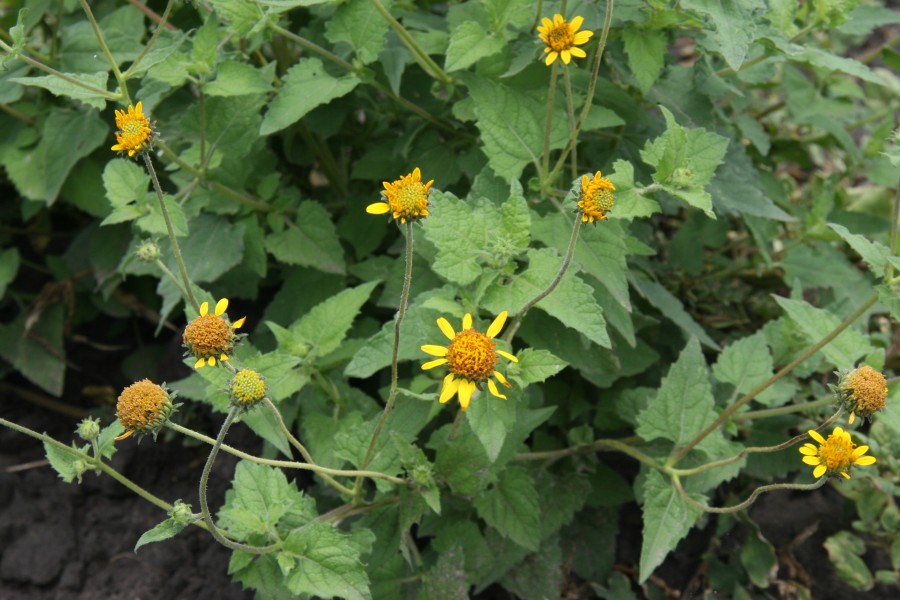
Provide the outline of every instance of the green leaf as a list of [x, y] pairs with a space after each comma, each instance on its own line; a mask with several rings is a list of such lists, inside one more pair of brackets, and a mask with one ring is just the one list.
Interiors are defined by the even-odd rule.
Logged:
[[453, 442], [449, 441], [450, 425], [434, 431], [428, 445], [436, 450], [435, 461], [435, 477], [450, 487], [454, 493], [464, 496], [477, 496], [484, 498], [481, 492], [490, 480], [489, 468], [491, 463], [482, 445], [477, 439], [468, 424], [463, 424]]
[[445, 70], [451, 72], [467, 68], [482, 58], [493, 55], [501, 51], [505, 45], [504, 39], [488, 32], [476, 21], [465, 21], [452, 31], [446, 55]]
[[286, 264], [308, 266], [327, 273], [345, 274], [345, 266], [342, 248], [333, 222], [329, 213], [319, 203], [312, 201], [304, 201], [300, 205], [294, 222], [289, 222], [283, 231], [270, 234], [265, 240], [266, 248], [276, 259]]
[[688, 443], [715, 418], [715, 407], [706, 363], [696, 338], [692, 338], [681, 353], [676, 363], [672, 365], [662, 382], [654, 402], [639, 415], [637, 433], [647, 441], [662, 438], [672, 441], [677, 448]]
[[718, 208], [733, 214], [741, 214], [788, 222], [795, 221], [793, 217], [777, 206], [770, 197], [772, 193], [764, 187], [759, 171], [740, 144], [730, 144], [724, 163], [717, 171], [714, 178], [707, 187]]
[[20, 263], [20, 256], [17, 248], [10, 248], [0, 252], [0, 298], [4, 297], [7, 287], [15, 278], [18, 272]]
[[866, 35], [870, 33], [875, 29], [887, 25], [896, 24], [900, 24], [900, 13], [887, 7], [880, 6], [858, 5], [850, 11], [847, 17], [847, 21], [837, 28], [840, 33], [851, 35]]
[[731, 69], [738, 70], [742, 65], [751, 45], [757, 36], [757, 24], [754, 18], [754, 11], [766, 8], [765, 4], [760, 0], [683, 0], [682, 5], [686, 9], [697, 11], [700, 15], [709, 17], [715, 26], [715, 31], [712, 37], [712, 47], [720, 52]]
[[636, 276], [629, 279], [640, 295], [660, 311], [660, 313], [680, 327], [686, 334], [697, 337], [705, 346], [719, 350], [719, 346], [709, 336], [700, 324], [695, 321], [685, 310], [679, 299], [670, 293], [667, 289], [655, 282], [650, 281], [641, 277]]
[[510, 363], [507, 369], [507, 376], [512, 379], [523, 388], [532, 383], [540, 383], [559, 372], [568, 365], [565, 361], [557, 357], [547, 350], [526, 348], [517, 353], [518, 363]]
[[[830, 312], [826, 310], [813, 307], [805, 301], [773, 296], [775, 300], [785, 311], [789, 317], [800, 329], [809, 344], [813, 344], [818, 342], [832, 331], [840, 324], [841, 320]], [[866, 337], [854, 329], [848, 328], [820, 350], [823, 354], [837, 369], [852, 369], [858, 360], [874, 350]]]
[[559, 596], [561, 591], [564, 587], [564, 561], [558, 538], [554, 538], [541, 544], [538, 552], [529, 555], [516, 565], [500, 579], [500, 584], [516, 597], [525, 600], [543, 600]]
[[371, 600], [368, 575], [360, 558], [359, 548], [350, 537], [326, 523], [312, 522], [302, 528], [292, 531], [283, 542], [284, 551], [290, 553], [296, 560], [296, 567], [287, 577], [287, 587], [294, 595], [309, 594], [326, 598], [337, 597], [349, 600]]
[[245, 0], [210, 0], [210, 4], [215, 10], [217, 14], [225, 18], [234, 34], [239, 37], [243, 37], [252, 32], [264, 18], [263, 12], [256, 2], [248, 2]]
[[122, 158], [116, 158], [107, 162], [102, 175], [103, 183], [106, 192], [106, 196], [113, 208], [118, 208], [143, 200], [146, 196], [150, 180], [145, 170], [133, 161]]
[[[511, 432], [515, 423], [516, 410], [513, 404], [514, 400], [505, 400], [495, 397], [484, 390], [472, 403], [466, 415], [470, 426], [484, 448], [491, 462], [496, 461], [504, 444], [507, 434]], [[504, 392], [501, 387], [501, 392], [508, 396], [510, 392]]]
[[773, 359], [768, 347], [765, 336], [761, 331], [732, 343], [723, 350], [713, 368], [713, 374], [720, 381], [733, 384], [737, 393], [744, 393], [748, 392], [771, 377], [773, 373], [774, 365]]
[[233, 534], [242, 539], [252, 534], [266, 534], [274, 529], [280, 519], [290, 511], [309, 520], [316, 516], [315, 502], [297, 491], [295, 484], [289, 484], [283, 472], [279, 469], [242, 460], [237, 464], [231, 490], [227, 494], [225, 506], [219, 511], [219, 518], [223, 526]]
[[282, 79], [283, 85], [271, 103], [260, 128], [260, 135], [268, 135], [285, 128], [298, 121], [313, 109], [345, 95], [354, 89], [361, 82], [355, 75], [349, 74], [336, 78], [325, 72], [322, 62], [316, 58], [306, 58], [289, 69]]
[[11, 324], [0, 324], [0, 355], [27, 379], [53, 396], [59, 397], [62, 393], [66, 367], [63, 340], [64, 309], [62, 304], [54, 304], [38, 315], [36, 322], [30, 323], [34, 316], [21, 313]]
[[[167, 226], [158, 201], [155, 194], [151, 192], [145, 196], [145, 200], [136, 207], [127, 206], [123, 207], [126, 215], [136, 208], [142, 213], [136, 218], [136, 225], [145, 232], [157, 236], [166, 236], [168, 232]], [[175, 235], [179, 237], [185, 237], [188, 233], [187, 220], [182, 207], [172, 196], [165, 195], [164, 200]], [[107, 219], [101, 224], [110, 224], [111, 220]]]
[[[110, 68], [91, 25], [86, 19], [79, 19], [62, 29], [60, 49], [58, 53], [60, 60], [60, 70], [66, 72], [93, 73]], [[99, 29], [103, 34], [106, 45], [113, 56], [113, 60], [119, 65], [128, 60], [134, 60], [143, 48], [141, 40], [145, 30], [143, 22], [145, 15], [125, 5], [107, 14], [99, 22]]]
[[340, 346], [356, 317], [374, 289], [380, 282], [375, 281], [345, 290], [319, 304], [312, 309], [298, 322], [290, 329], [313, 347], [318, 355], [322, 356], [331, 352]]
[[871, 241], [862, 235], [852, 233], [845, 227], [841, 225], [833, 223], [828, 223], [828, 226], [842, 237], [863, 259], [868, 265], [870, 269], [876, 277], [882, 277], [884, 273], [886, 263], [890, 258], [890, 252], [889, 248], [878, 242]]
[[865, 543], [858, 537], [848, 531], [841, 531], [829, 537], [824, 544], [830, 560], [838, 575], [842, 579], [850, 586], [859, 590], [870, 590], [873, 585], [873, 577], [862, 556], [866, 551]]
[[441, 551], [435, 564], [423, 579], [422, 594], [423, 600], [466, 600], [470, 598], [468, 591], [469, 587], [466, 576], [465, 555], [461, 546], [456, 544], [448, 549]]
[[[346, 42], [354, 49], [358, 57], [363, 64], [368, 64], [378, 59], [381, 52], [384, 47], [389, 29], [389, 23], [378, 11], [374, 4], [369, 0], [349, 0], [349, 2], [341, 3], [330, 18], [326, 21], [325, 30], [325, 36], [331, 43]], [[382, 2], [386, 9], [390, 10], [390, 2]]]
[[776, 569], [777, 559], [775, 552], [771, 544], [763, 537], [755, 523], [749, 520], [744, 524], [747, 528], [746, 540], [741, 548], [740, 555], [741, 562], [753, 584], [762, 589], [768, 588], [771, 583], [771, 577]]
[[271, 90], [274, 73], [274, 62], [264, 68], [258, 69], [249, 64], [232, 61], [223, 61], [217, 65], [216, 79], [204, 86], [204, 92], [210, 96], [235, 96], [253, 94], [265, 94]]
[[499, 478], [486, 492], [475, 499], [473, 503], [479, 516], [502, 535], [520, 545], [533, 551], [538, 550], [540, 539], [540, 507], [538, 493], [528, 472], [520, 468], [512, 467], [503, 471]]
[[[62, 449], [55, 445], [45, 442], [43, 442], [45, 453], [51, 466], [57, 473], [60, 478], [67, 483], [71, 483], [77, 478], [81, 479], [79, 471], [75, 466], [75, 461], [81, 460], [74, 454]], [[87, 451], [88, 446], [84, 446], [81, 450], [83, 452]]]
[[[180, 242], [182, 255], [191, 278], [195, 283], [216, 281], [220, 276], [242, 262], [244, 250], [244, 227], [241, 223], [233, 224], [227, 219], [218, 215], [202, 214], [190, 222], [191, 230], [197, 234], [188, 236]], [[169, 265], [173, 272], [177, 272], [177, 267], [173, 260]]]
[[[611, 344], [607, 331], [601, 308], [594, 298], [592, 288], [586, 283], [570, 271], [564, 277], [555, 290], [535, 305], [568, 326], [577, 330], [601, 347], [610, 348]], [[483, 306], [496, 314], [506, 309], [512, 314], [518, 313], [528, 301], [546, 288], [556, 275], [563, 260], [551, 249], [530, 249], [528, 253], [529, 268], [504, 285], [495, 285], [488, 289], [483, 299]]]
[[629, 65], [634, 74], [641, 92], [645, 94], [657, 79], [664, 65], [667, 52], [665, 35], [662, 31], [632, 28], [628, 28], [623, 31], [623, 40], [628, 59]]
[[422, 224], [426, 238], [437, 247], [438, 252], [431, 266], [437, 274], [451, 282], [461, 285], [469, 285], [482, 273], [481, 256], [488, 243], [489, 228], [487, 217], [493, 207], [483, 201], [468, 203], [449, 193], [435, 191], [430, 196], [430, 213], [435, 217], [427, 219]]
[[770, 37], [769, 40], [789, 59], [793, 61], [824, 69], [828, 72], [840, 72], [880, 86], [884, 86], [888, 83], [866, 65], [854, 59], [836, 55], [812, 45], [806, 46], [789, 42], [781, 38]]
[[614, 207], [610, 214], [610, 218], [614, 220], [620, 219], [629, 221], [638, 218], [644, 218], [660, 212], [660, 206], [655, 200], [637, 192], [634, 188], [634, 168], [632, 164], [626, 161], [619, 159], [612, 164], [613, 172], [608, 177], [616, 188]]
[[137, 541], [133, 551], [136, 553], [139, 548], [146, 544], [163, 541], [174, 537], [184, 529], [185, 525], [178, 525], [173, 519], [169, 518], [143, 533]]
[[687, 503], [669, 483], [656, 470], [650, 470], [643, 481], [642, 495], [644, 499], [643, 512], [643, 541], [641, 550], [639, 583], [643, 583], [664, 560], [669, 553], [675, 549], [679, 542], [693, 526], [702, 514], [701, 510]]
[[[55, 75], [47, 75], [45, 76], [23, 77], [12, 78], [8, 81], [24, 85], [46, 89], [56, 96], [64, 96], [78, 100], [88, 106], [102, 110], [106, 105], [107, 97], [102, 93], [90, 90], [78, 84]], [[67, 77], [91, 86], [100, 90], [107, 90], [108, 72], [99, 72], [91, 74], [81, 74], [65, 73]]]

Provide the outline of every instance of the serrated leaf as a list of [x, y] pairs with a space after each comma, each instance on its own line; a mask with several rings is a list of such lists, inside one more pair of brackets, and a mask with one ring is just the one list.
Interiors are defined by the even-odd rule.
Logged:
[[268, 135], [285, 128], [298, 121], [315, 108], [345, 95], [354, 89], [360, 81], [355, 75], [349, 74], [336, 78], [325, 72], [322, 62], [316, 58], [306, 58], [289, 69], [282, 79], [283, 84], [277, 95], [270, 103], [260, 128], [260, 135]]
[[715, 407], [706, 363], [696, 338], [692, 338], [681, 353], [678, 359], [670, 368], [660, 387], [654, 402], [639, 415], [637, 433], [644, 439], [648, 441], [661, 438], [674, 442], [675, 446], [679, 447], [690, 441], [715, 418]]
[[62, 304], [54, 304], [44, 311], [30, 328], [26, 331], [26, 320], [30, 317], [23, 312], [10, 324], [0, 324], [0, 355], [27, 379], [53, 396], [59, 397], [62, 393], [66, 368], [65, 351], [63, 343], [64, 309]]
[[739, 144], [730, 144], [724, 162], [716, 171], [715, 176], [707, 187], [716, 207], [732, 214], [741, 214], [788, 222], [795, 221], [793, 217], [776, 205], [770, 197], [771, 192], [765, 189], [758, 169], [753, 163], [743, 146]]
[[[352, 0], [339, 5], [332, 16], [327, 20], [325, 28], [325, 36], [331, 43], [346, 42], [352, 47], [363, 64], [368, 64], [378, 59], [379, 55], [384, 47], [389, 29], [389, 23], [379, 12], [373, 3], [369, 0]], [[382, 2], [386, 9], [390, 10], [390, 2]]]
[[253, 94], [265, 94], [271, 90], [274, 73], [274, 63], [270, 63], [272, 68], [263, 68], [259, 69], [249, 64], [232, 61], [223, 61], [217, 65], [216, 79], [204, 86], [204, 92], [210, 96], [235, 96]]
[[485, 389], [473, 401], [466, 415], [470, 426], [484, 448], [491, 462], [495, 462], [499, 455], [508, 433], [512, 431], [515, 422], [516, 410], [512, 400], [505, 400], [492, 396]]
[[567, 363], [547, 350], [526, 348], [517, 353], [518, 363], [510, 363], [507, 369], [507, 376], [515, 381], [523, 388], [532, 383], [539, 383], [554, 375], [566, 367]]
[[657, 79], [663, 67], [667, 53], [666, 38], [662, 31], [631, 28], [627, 28], [623, 33], [623, 40], [628, 59], [629, 65], [637, 81], [641, 92], [645, 94]]
[[770, 37], [768, 38], [790, 60], [821, 68], [829, 72], [835, 71], [843, 73], [880, 86], [886, 86], [886, 81], [880, 77], [866, 65], [854, 59], [836, 55], [812, 45], [806, 46], [789, 42], [781, 38]]
[[317, 354], [322, 355], [328, 354], [340, 346], [352, 324], [364, 304], [380, 281], [374, 281], [349, 289], [345, 290], [315, 306], [295, 325], [290, 328], [304, 340], [316, 349]]
[[257, 2], [248, 2], [245, 0], [210, 0], [210, 4], [215, 10], [217, 14], [223, 17], [228, 21], [230, 28], [236, 36], [243, 37], [250, 33], [264, 17], [264, 14]]
[[71, 79], [75, 80], [99, 90], [107, 90], [108, 72], [97, 72], [99, 73], [87, 74], [69, 73], [65, 74], [69, 79], [63, 79], [55, 75], [13, 78], [8, 81], [24, 85], [46, 89], [56, 96], [65, 96], [82, 102], [88, 106], [102, 110], [106, 105], [107, 97], [99, 91], [93, 91], [75, 83]]
[[753, 584], [762, 589], [766, 589], [771, 584], [771, 580], [777, 570], [777, 557], [771, 544], [763, 537], [755, 523], [750, 521], [744, 525], [748, 528], [745, 542], [740, 551], [741, 562]]
[[467, 68], [482, 58], [493, 55], [501, 51], [506, 44], [501, 37], [489, 33], [476, 21], [465, 21], [451, 32], [450, 40], [446, 55], [445, 70], [451, 72]]
[[231, 490], [227, 493], [225, 506], [219, 511], [219, 519], [228, 530], [239, 537], [244, 538], [251, 534], [266, 534], [274, 529], [280, 519], [290, 511], [309, 519], [316, 517], [314, 502], [297, 491], [295, 484], [289, 484], [283, 472], [279, 469], [243, 460], [237, 464]]
[[680, 300], [659, 284], [640, 277], [633, 277], [629, 280], [642, 297], [659, 310], [661, 314], [675, 323], [687, 334], [698, 338], [704, 345], [712, 348], [719, 349], [718, 345], [709, 336], [700, 324], [695, 321], [685, 310]]
[[874, 242], [861, 235], [852, 233], [845, 227], [841, 225], [833, 223], [828, 223], [828, 226], [842, 237], [863, 259], [868, 265], [870, 269], [876, 277], [882, 277], [884, 273], [886, 263], [890, 260], [890, 249], [879, 242]]
[[292, 531], [283, 542], [284, 551], [293, 554], [296, 560], [296, 567], [286, 580], [288, 589], [294, 594], [308, 594], [329, 598], [334, 596], [351, 600], [371, 600], [371, 593], [369, 589], [369, 579], [364, 566], [360, 559], [358, 546], [348, 536], [326, 523], [313, 522], [300, 529]]
[[[196, 234], [187, 237], [180, 242], [182, 254], [189, 274], [193, 282], [213, 282], [232, 268], [241, 263], [244, 251], [244, 226], [239, 223], [235, 224], [221, 216], [209, 214], [202, 214], [190, 222], [190, 227]], [[177, 273], [177, 267], [173, 262], [170, 266]], [[169, 206], [171, 215], [176, 214]]]
[[173, 519], [169, 518], [143, 533], [137, 541], [133, 551], [135, 552], [144, 545], [151, 543], [163, 541], [174, 537], [184, 529], [185, 525], [178, 525]]
[[[44, 442], [43, 444], [48, 461], [59, 477], [67, 483], [71, 483], [80, 475], [74, 464], [75, 461], [80, 460], [76, 455], [50, 443]], [[82, 450], [87, 450], [87, 445]]]
[[643, 584], [693, 526], [702, 514], [701, 510], [687, 503], [660, 473], [654, 470], [649, 470], [643, 484], [643, 540], [641, 549], [639, 582]]
[[[833, 331], [842, 320], [827, 310], [816, 308], [804, 301], [773, 296], [775, 300], [785, 311], [790, 318], [800, 329], [809, 344], [814, 344]], [[867, 338], [855, 329], [848, 328], [820, 350], [823, 355], [838, 369], [852, 369], [858, 360], [874, 350]]]
[[466, 576], [466, 557], [460, 545], [455, 545], [439, 553], [436, 563], [429, 571], [424, 580], [422, 588], [423, 600], [466, 600], [470, 598], [468, 591], [469, 587]]
[[115, 209], [145, 198], [150, 180], [145, 170], [132, 161], [121, 158], [116, 158], [108, 162], [104, 169], [102, 177], [107, 199]]
[[319, 203], [312, 201], [304, 201], [300, 205], [294, 222], [288, 223], [286, 228], [281, 232], [269, 234], [265, 241], [266, 249], [277, 259], [286, 264], [309, 266], [327, 273], [344, 274], [345, 266], [342, 248], [333, 222], [329, 213]]
[[533, 551], [538, 550], [540, 539], [540, 507], [538, 494], [531, 476], [523, 469], [512, 467], [502, 472], [498, 480], [484, 493], [475, 499], [473, 503], [479, 515], [502, 535], [520, 545]]
[[479, 259], [479, 252], [486, 248], [488, 241], [488, 225], [486, 221], [487, 213], [482, 204], [470, 204], [449, 193], [434, 191], [430, 197], [432, 218], [427, 219], [422, 223], [426, 238], [436, 246], [438, 251], [432, 265], [435, 272], [449, 281], [462, 285], [471, 283], [483, 272]]
[[731, 69], [738, 70], [742, 65], [751, 45], [756, 38], [757, 24], [754, 17], [754, 11], [765, 8], [761, 0], [685, 0], [682, 4], [684, 8], [697, 11], [701, 15], [710, 17], [715, 27], [712, 37], [713, 47], [720, 52]]
[[[601, 307], [597, 304], [590, 286], [570, 271], [563, 278], [555, 290], [535, 305], [560, 321], [567, 326], [577, 330], [601, 347], [610, 348], [611, 345]], [[483, 298], [483, 306], [496, 314], [507, 309], [510, 314], [515, 314], [523, 308], [527, 302], [545, 289], [558, 273], [562, 260], [552, 249], [530, 249], [528, 255], [529, 267], [506, 285], [490, 287]]]
[[870, 590], [873, 585], [873, 577], [866, 563], [861, 556], [866, 550], [864, 542], [858, 537], [848, 531], [842, 531], [829, 537], [823, 544], [827, 551], [830, 560], [840, 578], [853, 588], [861, 590]]
[[765, 335], [761, 332], [741, 339], [724, 348], [713, 368], [713, 373], [719, 381], [730, 383], [734, 385], [736, 393], [744, 393], [748, 392], [771, 377], [773, 373], [774, 363], [766, 341]]

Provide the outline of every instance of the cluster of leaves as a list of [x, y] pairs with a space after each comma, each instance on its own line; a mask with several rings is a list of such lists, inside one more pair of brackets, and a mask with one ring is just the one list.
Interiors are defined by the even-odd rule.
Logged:
[[[754, 400], [753, 409], [775, 409], [823, 396], [830, 372], [865, 362], [879, 369], [895, 364], [888, 318], [900, 318], [892, 276], [900, 264], [891, 251], [891, 198], [900, 165], [896, 136], [900, 57], [870, 34], [900, 20], [884, 6], [847, 2], [615, 2], [603, 63], [570, 178], [603, 169], [618, 190], [610, 220], [582, 229], [571, 268], [556, 289], [527, 314], [513, 344], [520, 360], [508, 369], [509, 401], [478, 396], [452, 436], [454, 412], [436, 403], [437, 378], [420, 370], [421, 346], [441, 339], [434, 319], [473, 313], [482, 326], [502, 310], [517, 314], [558, 272], [570, 233], [577, 191], [564, 182], [549, 200], [538, 193], [550, 75], [532, 24], [560, 7], [551, 1], [538, 16], [530, 0], [475, 0], [428, 5], [370, 0], [217, 0], [175, 7], [165, 28], [155, 28], [166, 2], [144, 13], [130, 3], [102, 0], [91, 6], [117, 68], [113, 71], [79, 3], [27, 0], [26, 9], [3, 15], [0, 106], [0, 164], [16, 199], [0, 207], [10, 248], [0, 252], [0, 354], [10, 367], [53, 396], [63, 394], [72, 332], [102, 320], [113, 337], [129, 330], [128, 322], [149, 318], [157, 331], [181, 319], [181, 292], [156, 266], [135, 260], [134, 251], [146, 239], [158, 240], [168, 270], [178, 272], [149, 176], [139, 164], [110, 154], [113, 107], [123, 107], [122, 80], [162, 134], [153, 152], [187, 270], [205, 298], [228, 297], [249, 307], [252, 337], [235, 350], [242, 365], [266, 375], [269, 395], [321, 466], [362, 468], [387, 386], [404, 263], [394, 225], [363, 212], [382, 184], [418, 167], [434, 184], [429, 217], [416, 226], [411, 301], [400, 331], [401, 395], [367, 469], [410, 476], [409, 488], [376, 479], [366, 504], [345, 512], [341, 496], [319, 483], [301, 491], [281, 470], [241, 462], [218, 522], [232, 537], [254, 543], [282, 539], [284, 550], [256, 558], [236, 551], [228, 568], [234, 578], [269, 599], [291, 594], [351, 598], [464, 598], [495, 583], [523, 598], [557, 597], [568, 587], [621, 598], [629, 583], [613, 571], [619, 518], [633, 500], [641, 505], [644, 531], [636, 581], [645, 582], [702, 516], [655, 470], [587, 450], [598, 438], [630, 439], [660, 463], [695, 437], [740, 395], [753, 390], [877, 293], [864, 317]], [[828, 555], [852, 586], [872, 586], [859, 565], [863, 539], [895, 542], [900, 531], [891, 494], [900, 419], [891, 411], [864, 436], [879, 459], [878, 490], [843, 487], [859, 507], [861, 538], [829, 540]], [[746, 446], [778, 443], [821, 422], [827, 407], [762, 420], [740, 413], [697, 445], [680, 465], [692, 466], [730, 457]], [[801, 466], [794, 452], [743, 460], [684, 479], [687, 494], [702, 502], [727, 503], [761, 483], [790, 476]], [[735, 595], [772, 585], [776, 553], [749, 521], [743, 551], [715, 559], [709, 576]], [[559, 81], [546, 148], [562, 150], [571, 130], [565, 88], [579, 111], [586, 98], [596, 41]], [[226, 410], [225, 371], [206, 368], [170, 385], [183, 397]], [[271, 415], [252, 411], [241, 419], [282, 455], [292, 450]], [[598, 33], [607, 13], [602, 3], [570, 2], [566, 10]], [[122, 364], [134, 379], [161, 354], [168, 333]], [[885, 583], [900, 569], [900, 550], [894, 550], [894, 569], [877, 575]]]

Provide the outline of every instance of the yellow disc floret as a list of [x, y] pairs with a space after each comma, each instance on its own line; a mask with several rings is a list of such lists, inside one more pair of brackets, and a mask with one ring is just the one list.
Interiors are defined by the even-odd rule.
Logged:
[[800, 453], [804, 455], [802, 460], [806, 464], [814, 466], [813, 476], [819, 478], [825, 475], [833, 476], [839, 475], [849, 480], [852, 466], [864, 466], [874, 464], [877, 458], [871, 456], [864, 456], [869, 449], [867, 445], [858, 446], [852, 442], [850, 435], [840, 427], [836, 427], [827, 439], [814, 430], [809, 430], [808, 435], [821, 445], [817, 448], [813, 443], [807, 443], [799, 448]]
[[433, 180], [423, 184], [420, 170], [417, 166], [412, 172], [392, 182], [383, 181], [382, 201], [371, 204], [366, 209], [369, 214], [384, 214], [390, 212], [393, 218], [403, 223], [420, 219], [428, 215], [428, 200]]
[[586, 176], [582, 176], [581, 183], [581, 189], [577, 206], [583, 222], [592, 223], [606, 219], [607, 215], [614, 205], [614, 194], [615, 188], [608, 178], [603, 178], [601, 172], [597, 171], [591, 179]]
[[542, 19], [542, 25], [537, 28], [541, 40], [546, 46], [543, 51], [547, 54], [545, 64], [549, 66], [559, 57], [567, 66], [573, 57], [584, 58], [587, 54], [578, 46], [586, 44], [593, 35], [593, 31], [586, 30], [577, 32], [584, 20], [581, 16], [574, 17], [571, 22], [567, 22], [560, 14], [555, 14], [552, 21], [546, 17]]
[[838, 394], [846, 409], [850, 411], [849, 423], [852, 424], [857, 415], [864, 419], [869, 418], [875, 413], [881, 410], [886, 406], [887, 391], [887, 381], [883, 374], [866, 364], [844, 375], [837, 387]]
[[209, 314], [209, 302], [201, 303], [200, 315], [191, 321], [185, 328], [183, 335], [183, 342], [189, 353], [199, 360], [194, 364], [195, 368], [201, 368], [207, 365], [215, 366], [217, 360], [224, 361], [229, 359], [228, 353], [233, 349], [237, 335], [232, 331], [239, 328], [243, 325], [246, 317], [240, 319], [231, 325], [225, 314], [228, 304], [228, 299], [222, 299], [217, 302], [214, 314]]
[[471, 380], [482, 380], [492, 373], [497, 362], [496, 343], [485, 335], [477, 331], [471, 329], [459, 332], [447, 348], [446, 358], [450, 372]]
[[266, 394], [266, 387], [264, 379], [259, 373], [251, 369], [240, 369], [233, 377], [230, 387], [232, 400], [239, 406], [244, 407], [253, 406], [264, 398]]
[[122, 439], [134, 433], [140, 434], [155, 433], [160, 429], [174, 409], [169, 393], [162, 387], [152, 382], [148, 379], [144, 379], [125, 388], [118, 398], [116, 413], [117, 418], [126, 430], [125, 434], [116, 439]]
[[118, 130], [115, 134], [118, 143], [110, 148], [114, 151], [121, 152], [127, 152], [129, 158], [149, 147], [153, 137], [153, 127], [142, 111], [142, 103], [138, 102], [135, 106], [129, 105], [126, 111], [115, 110], [115, 120]]

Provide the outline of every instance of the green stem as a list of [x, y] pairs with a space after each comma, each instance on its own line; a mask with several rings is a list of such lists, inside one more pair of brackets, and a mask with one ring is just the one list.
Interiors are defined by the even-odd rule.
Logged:
[[686, 445], [679, 450], [673, 452], [665, 465], [669, 467], [673, 466], [691, 451], [696, 445], [728, 419], [733, 414], [759, 394], [789, 373], [800, 364], [815, 354], [839, 335], [878, 301], [878, 295], [875, 294], [834, 329], [767, 380], [740, 398], [733, 404], [728, 407], [708, 426], [698, 434]]
[[[407, 309], [409, 298], [412, 276], [414, 241], [412, 222], [408, 221], [405, 225], [406, 242], [405, 255], [405, 266], [403, 286], [401, 294], [399, 310], [395, 322], [391, 366], [391, 381], [388, 399], [381, 416], [376, 426], [363, 461], [359, 466], [362, 470], [367, 467], [374, 454], [377, 440], [396, 401], [399, 377], [398, 370], [400, 337], [401, 333], [401, 324]], [[362, 478], [358, 478], [354, 486], [354, 497], [358, 497], [362, 486]]]
[[[541, 160], [541, 181], [549, 185], [549, 179], [548, 175], [549, 169], [551, 132], [554, 106], [558, 75], [558, 61], [554, 61], [551, 67], [551, 71], [547, 96], [543, 150]], [[548, 187], [548, 185], [543, 185], [542, 188]]]
[[370, 0], [376, 9], [389, 24], [398, 36], [403, 44], [412, 52], [414, 58], [427, 74], [444, 84], [449, 84], [453, 82], [452, 78], [445, 73], [428, 55], [408, 32], [403, 25], [398, 22], [383, 5], [380, 0]]
[[213, 445], [201, 475], [199, 486], [199, 498], [202, 518], [213, 537], [221, 544], [233, 550], [238, 550], [252, 554], [264, 554], [272, 552], [278, 549], [280, 545], [276, 543], [262, 547], [252, 546], [226, 539], [213, 521], [209, 509], [207, 497], [207, 486], [213, 464], [226, 435], [237, 415], [238, 409], [234, 406], [228, 414], [223, 424], [218, 436]]
[[579, 233], [582, 222], [581, 218], [576, 217], [572, 232], [564, 260], [558, 272], [554, 278], [546, 288], [531, 300], [518, 312], [504, 337], [505, 342], [510, 343], [521, 324], [522, 320], [527, 312], [543, 299], [553, 292], [560, 282], [571, 263], [577, 243]]
[[[898, 242], [898, 222], [900, 222], [900, 181], [896, 189], [893, 199], [892, 218], [889, 244], [891, 256], [895, 256]], [[886, 262], [885, 273], [885, 280], [888, 281], [892, 279], [893, 275], [893, 266], [890, 262]]]
[[705, 512], [721, 514], [724, 513], [734, 513], [745, 509], [752, 505], [761, 494], [768, 492], [779, 490], [788, 490], [811, 491], [820, 488], [827, 482], [827, 478], [823, 477], [813, 484], [793, 484], [787, 483], [771, 484], [758, 487], [753, 491], [748, 499], [736, 505], [729, 507], [711, 507], [695, 500], [689, 496], [683, 488], [677, 475], [673, 475], [672, 480], [673, 486], [687, 503]]
[[835, 403], [835, 398], [832, 396], [827, 396], [817, 400], [804, 403], [794, 404], [779, 407], [745, 412], [734, 415], [733, 420], [737, 421], [763, 419], [816, 409]]
[[178, 278], [172, 272], [158, 257], [155, 261], [156, 266], [170, 279], [182, 295], [183, 297], [188, 298], [187, 293], [185, 289], [182, 285]]
[[164, 220], [172, 247], [174, 256], [179, 269], [187, 299], [198, 314], [200, 311], [200, 306], [193, 294], [191, 282], [188, 276], [181, 252], [158, 179], [150, 157], [149, 151], [145, 149], [141, 154], [152, 181]]
[[[220, 449], [225, 452], [248, 461], [278, 468], [306, 470], [321, 474], [348, 477], [364, 477], [385, 480], [400, 485], [407, 485], [407, 480], [376, 471], [356, 470], [341, 470], [308, 463], [261, 458], [242, 451], [222, 443]], [[192, 438], [210, 445], [215, 443], [215, 439], [170, 421], [165, 425], [175, 431]]]
[[122, 76], [127, 80], [140, 63], [145, 57], [157, 40], [162, 31], [165, 27], [174, 4], [174, 0], [168, 0], [166, 7], [163, 13], [157, 24], [156, 28], [140, 53]]
[[452, 424], [451, 430], [448, 437], [448, 441], [453, 442], [457, 435], [459, 428], [464, 417], [465, 411], [459, 410], [456, 415]]
[[104, 55], [105, 56], [118, 83], [121, 91], [121, 97], [130, 105], [131, 101], [127, 86], [126, 80], [120, 71], [117, 63], [104, 39], [103, 35], [89, 5], [86, 0], [80, 0], [80, 3], [88, 19]]
[[[56, 70], [46, 65], [19, 52], [16, 56], [17, 59], [31, 66], [91, 92], [113, 101], [121, 100], [122, 96], [101, 88], [96, 87], [92, 85], [79, 80], [69, 75]], [[7, 51], [11, 57], [14, 49], [0, 40], [0, 49]]]
[[[574, 105], [570, 75], [568, 65], [564, 65], [563, 69], [565, 85], [567, 110], [570, 127], [575, 127], [576, 123], [574, 111]], [[577, 144], [572, 147], [570, 164], [571, 170], [571, 178], [575, 179], [577, 175]]]
[[535, 11], [535, 17], [531, 27], [530, 32], [534, 33], [536, 30], [540, 22], [542, 17], [544, 0], [538, 0]]
[[565, 162], [569, 152], [573, 150], [580, 132], [586, 121], [593, 103], [593, 98], [599, 74], [600, 65], [607, 41], [611, 24], [614, 5], [614, 0], [606, 0], [606, 12], [599, 41], [584, 105], [575, 128], [571, 132], [569, 139], [558, 159], [552, 171], [547, 177], [545, 181], [553, 181]]
[[562, 458], [579, 454], [586, 454], [604, 451], [619, 451], [654, 469], [662, 469], [658, 460], [644, 453], [622, 440], [602, 439], [587, 444], [583, 444], [558, 450], [522, 453], [516, 456], [514, 460], [523, 461], [535, 461], [544, 460], [553, 461]]

